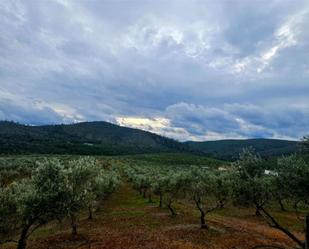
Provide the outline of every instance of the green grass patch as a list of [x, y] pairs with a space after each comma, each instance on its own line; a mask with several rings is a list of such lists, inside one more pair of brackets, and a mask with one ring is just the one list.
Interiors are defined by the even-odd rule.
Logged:
[[141, 211], [131, 211], [127, 210], [129, 211], [119, 211], [111, 212], [107, 215], [114, 216], [141, 216], [145, 214], [145, 212]]

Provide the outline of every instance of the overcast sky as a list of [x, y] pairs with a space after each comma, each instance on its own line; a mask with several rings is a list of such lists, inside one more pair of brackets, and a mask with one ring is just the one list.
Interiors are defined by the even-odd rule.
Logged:
[[258, 137], [298, 139], [309, 132], [309, 1], [293, 0], [219, 1], [161, 0], [112, 0], [106, 1], [50, 0], [0, 0], [0, 120], [11, 120], [28, 124], [70, 123], [84, 121], [103, 120], [127, 126], [140, 128], [181, 140], [209, 140], [229, 138], [254, 138]]

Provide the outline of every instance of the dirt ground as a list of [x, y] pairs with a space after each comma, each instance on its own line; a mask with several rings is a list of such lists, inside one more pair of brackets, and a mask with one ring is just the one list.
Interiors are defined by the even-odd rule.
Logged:
[[[261, 218], [257, 218], [253, 216], [239, 214], [240, 217], [230, 217], [226, 215], [218, 214], [211, 215], [208, 220], [210, 226], [209, 230], [199, 229], [199, 219], [198, 215], [195, 211], [181, 208], [179, 214], [176, 218], [172, 218], [169, 214], [167, 209], [158, 208], [156, 203], [149, 203], [135, 192], [128, 184], [123, 184], [108, 200], [103, 203], [98, 211], [94, 213], [94, 220], [88, 220], [86, 214], [82, 214], [78, 223], [78, 236], [72, 237], [70, 233], [70, 228], [66, 223], [60, 224], [58, 223], [50, 224], [34, 233], [29, 239], [27, 248], [32, 249], [102, 249], [178, 249], [193, 248], [198, 249], [202, 248], [213, 249], [245, 249], [254, 248], [254, 246], [267, 244], [276, 245], [285, 248], [295, 248], [295, 244], [280, 232], [269, 227]], [[16, 248], [15, 244], [7, 244], [4, 248]]]

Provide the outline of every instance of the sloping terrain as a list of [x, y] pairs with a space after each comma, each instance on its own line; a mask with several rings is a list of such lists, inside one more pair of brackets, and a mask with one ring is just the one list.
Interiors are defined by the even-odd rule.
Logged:
[[254, 148], [261, 156], [265, 157], [269, 157], [286, 155], [294, 153], [299, 149], [299, 142], [294, 141], [271, 139], [249, 139], [245, 140], [222, 140], [214, 141], [196, 142], [190, 141], [185, 143], [192, 149], [203, 152], [209, 156], [227, 160], [231, 160], [236, 159], [243, 148], [250, 147]]
[[65, 125], [28, 126], [10, 122], [2, 121], [0, 124], [0, 153], [18, 153], [71, 154], [103, 154], [107, 155], [128, 154], [134, 154], [152, 152], [175, 152], [188, 151], [188, 146], [174, 140], [167, 138], [145, 131], [120, 126], [106, 122], [88, 122]]
[[88, 122], [64, 125], [29, 126], [5, 121], [0, 121], [0, 154], [29, 154], [33, 153], [46, 154], [70, 154], [115, 155], [167, 152], [186, 152], [206, 155], [217, 158], [227, 160], [231, 160], [236, 159], [244, 147], [252, 147], [264, 157], [269, 157], [285, 155], [295, 153], [298, 149], [299, 142], [293, 141], [266, 139], [228, 140], [197, 142], [190, 141], [183, 143], [146, 131], [119, 126], [108, 122]]

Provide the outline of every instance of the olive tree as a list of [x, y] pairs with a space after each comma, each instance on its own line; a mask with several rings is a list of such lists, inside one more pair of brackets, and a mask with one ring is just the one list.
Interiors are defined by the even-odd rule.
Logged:
[[13, 232], [16, 230], [19, 222], [19, 216], [17, 215], [17, 211], [18, 205], [16, 195], [16, 190], [15, 186], [11, 185], [10, 187], [6, 187], [0, 188], [0, 233], [1, 237], [0, 244], [7, 242], [12, 241], [11, 237]]
[[240, 159], [234, 163], [234, 167], [236, 171], [234, 179], [234, 185], [233, 189], [235, 200], [243, 205], [249, 205], [254, 204], [255, 210], [255, 214], [260, 217], [260, 208], [270, 201], [271, 197], [269, 189], [271, 185], [271, 177], [262, 177], [265, 175], [265, 171], [262, 158], [257, 154], [254, 153], [253, 149], [249, 148], [245, 148], [240, 155]]
[[152, 183], [151, 182], [151, 187], [152, 191], [154, 194], [159, 196], [159, 207], [162, 207], [163, 201], [163, 199], [165, 188], [166, 187], [168, 183], [168, 179], [167, 176], [160, 172], [154, 177]]
[[308, 159], [309, 153], [309, 135], [306, 135], [308, 136], [304, 136], [302, 139], [301, 146], [301, 151], [304, 156], [305, 154], [306, 159]]
[[116, 188], [119, 183], [119, 177], [117, 172], [113, 171], [109, 171], [102, 169], [98, 169], [97, 176], [91, 181], [91, 185], [90, 189], [92, 194], [89, 194], [89, 201], [88, 208], [89, 214], [88, 218], [91, 219], [93, 218], [93, 210], [94, 206], [98, 205], [101, 201], [107, 198]]
[[165, 203], [168, 209], [169, 209], [173, 218], [177, 215], [175, 208], [173, 204], [177, 198], [179, 198], [180, 194], [187, 190], [188, 187], [190, 182], [188, 173], [183, 171], [175, 172], [171, 171], [167, 173], [166, 178], [167, 179], [164, 191], [164, 197]]
[[59, 161], [54, 159], [47, 159], [39, 164], [31, 179], [22, 180], [18, 182], [14, 182], [1, 191], [0, 200], [0, 223], [1, 231], [6, 233], [20, 231], [17, 248], [22, 249], [26, 248], [27, 238], [39, 227], [51, 220], [64, 215], [64, 201], [67, 196], [65, 190], [65, 185], [66, 181], [63, 167]]
[[151, 191], [152, 175], [150, 170], [150, 172], [146, 172], [146, 171], [139, 168], [140, 169], [135, 169], [131, 175], [131, 179], [133, 184], [133, 188], [137, 190], [141, 195], [142, 193], [143, 198], [146, 198], [147, 192], [150, 203], [152, 201], [151, 196]]
[[92, 190], [92, 186], [93, 180], [97, 175], [95, 163], [92, 158], [86, 157], [83, 157], [70, 161], [69, 162], [66, 171], [67, 180], [65, 188], [67, 197], [65, 203], [66, 211], [71, 223], [72, 235], [77, 235], [77, 219], [76, 215], [79, 210], [83, 208], [89, 208], [89, 203], [95, 199], [95, 196]]
[[[285, 157], [278, 159], [278, 178], [283, 182], [285, 182], [285, 186], [287, 194], [287, 197], [295, 203], [294, 208], [298, 209], [297, 208], [297, 204], [300, 203], [308, 208], [309, 204], [309, 166], [304, 159], [296, 155]], [[300, 246], [302, 243], [302, 247], [308, 249], [309, 247], [309, 211], [305, 216], [305, 223], [304, 227], [305, 231], [305, 242], [297, 241]]]
[[218, 209], [223, 207], [228, 198], [229, 192], [229, 181], [228, 174], [219, 172], [215, 173], [198, 168], [193, 168], [190, 173], [190, 183], [189, 192], [191, 197], [200, 213], [200, 218], [201, 228], [208, 228], [208, 224], [206, 222], [206, 215]]
[[26, 246], [27, 239], [37, 228], [51, 220], [56, 219], [60, 220], [66, 217], [70, 218], [73, 236], [77, 234], [76, 214], [83, 208], [88, 207], [91, 219], [92, 214], [92, 207], [99, 201], [107, 197], [115, 188], [118, 181], [118, 176], [115, 172], [105, 170], [99, 167], [95, 160], [89, 157], [83, 157], [78, 159], [69, 161], [65, 167], [59, 160], [53, 159], [45, 159], [37, 164], [37, 168], [33, 173], [31, 178], [26, 178], [8, 185], [0, 189], [0, 233], [4, 235], [8, 239], [19, 231], [18, 249], [24, 249]]
[[234, 200], [239, 204], [244, 205], [250, 205], [255, 207], [261, 214], [264, 219], [273, 227], [281, 231], [297, 244], [300, 248], [308, 249], [308, 225], [309, 221], [308, 214], [305, 218], [305, 241], [300, 240], [297, 236], [288, 229], [280, 224], [276, 218], [271, 213], [267, 207], [266, 204], [274, 200], [274, 193], [276, 189], [273, 184], [275, 178], [279, 178], [280, 182], [285, 182], [286, 188], [286, 198], [296, 198], [303, 203], [308, 203], [309, 197], [309, 168], [305, 161], [295, 156], [286, 157], [278, 160], [278, 171], [274, 174], [267, 175], [258, 170], [257, 165], [258, 156], [247, 150], [245, 150], [236, 165], [236, 172], [234, 176], [233, 193]]

